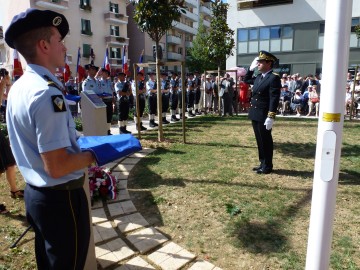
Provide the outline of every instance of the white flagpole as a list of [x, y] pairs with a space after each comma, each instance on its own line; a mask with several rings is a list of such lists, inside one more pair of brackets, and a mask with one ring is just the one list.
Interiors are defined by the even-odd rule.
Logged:
[[322, 270], [329, 269], [330, 256], [336, 200], [336, 196], [339, 172], [344, 113], [346, 76], [348, 67], [350, 35], [351, 30], [352, 8], [352, 0], [334, 0], [330, 1], [326, 1], [326, 20], [324, 41], [321, 95], [320, 113], [319, 118], [317, 140], [316, 154], [313, 187], [309, 233], [306, 262], [306, 270]]

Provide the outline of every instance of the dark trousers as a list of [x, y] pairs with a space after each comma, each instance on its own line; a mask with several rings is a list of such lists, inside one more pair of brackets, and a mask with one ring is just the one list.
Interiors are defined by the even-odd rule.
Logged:
[[171, 93], [170, 98], [171, 106], [171, 110], [176, 110], [178, 105], [179, 97], [177, 92], [173, 93]]
[[260, 121], [252, 121], [252, 124], [255, 135], [256, 141], [257, 143], [259, 160], [263, 169], [272, 169], [273, 167], [272, 158], [273, 160], [273, 141], [272, 137], [271, 130], [267, 130], [264, 124], [264, 122]]
[[149, 99], [149, 114], [155, 114], [153, 115], [157, 114], [157, 95], [155, 94], [150, 94]]
[[[178, 99], [179, 109], [183, 108], [182, 107], [182, 90], [178, 90], [177, 95], [178, 95]], [[186, 95], [185, 97], [185, 104], [186, 102]], [[186, 108], [186, 103], [185, 106]]]
[[[144, 116], [143, 115], [143, 114], [145, 107], [145, 96], [142, 94], [140, 94], [139, 97], [139, 109], [140, 117]], [[134, 115], [135, 117], [137, 116], [136, 101], [135, 103], [135, 110]]]
[[107, 123], [111, 123], [112, 119], [113, 111], [113, 104], [112, 99], [103, 99], [103, 102], [106, 104], [107, 108], [106, 106], [106, 111]]
[[168, 93], [163, 93], [162, 96], [162, 112], [165, 113], [168, 111], [169, 107], [170, 98], [170, 94]]
[[187, 91], [187, 106], [188, 110], [189, 108], [193, 108], [194, 107], [195, 95], [195, 91], [191, 90], [193, 91]]
[[222, 97], [223, 107], [223, 115], [229, 114], [227, 115], [232, 115], [232, 101], [231, 97], [229, 93], [224, 93]]
[[72, 190], [53, 190], [42, 188], [38, 188], [28, 185], [25, 187], [25, 195], [26, 215], [35, 232], [35, 251], [38, 270], [59, 270], [68, 269], [83, 270], [87, 255], [90, 237], [90, 222], [88, 204], [84, 189], [80, 188]]
[[126, 96], [121, 96], [119, 102], [119, 121], [124, 121], [128, 120], [129, 110], [129, 98]]
[[194, 104], [199, 104], [201, 96], [201, 92], [200, 88], [197, 88], [195, 91], [195, 99]]

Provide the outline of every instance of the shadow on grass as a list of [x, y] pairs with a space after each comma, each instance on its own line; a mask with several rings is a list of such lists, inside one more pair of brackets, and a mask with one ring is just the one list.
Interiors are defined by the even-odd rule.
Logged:
[[285, 155], [290, 157], [303, 158], [307, 158], [307, 159], [311, 158], [315, 158], [316, 144], [312, 143], [302, 143], [292, 142], [280, 143], [274, 142], [274, 149], [277, 151], [281, 152]]

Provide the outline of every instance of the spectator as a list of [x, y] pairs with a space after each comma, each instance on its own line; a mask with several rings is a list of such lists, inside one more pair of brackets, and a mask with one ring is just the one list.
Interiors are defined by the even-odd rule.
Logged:
[[297, 89], [293, 98], [290, 106], [292, 110], [296, 112], [296, 116], [300, 117], [301, 115], [301, 110], [303, 106], [303, 96], [300, 89]]
[[284, 115], [285, 115], [285, 113], [289, 111], [290, 101], [291, 103], [292, 94], [289, 90], [288, 85], [285, 84], [281, 89], [279, 105], [278, 107], [281, 114]]
[[318, 94], [316, 90], [318, 86], [314, 85], [310, 88], [309, 86], [309, 93], [308, 98], [309, 96], [308, 103], [309, 108], [308, 113], [306, 116], [310, 116], [315, 106], [315, 114], [318, 118], [319, 108], [319, 103], [320, 99]]

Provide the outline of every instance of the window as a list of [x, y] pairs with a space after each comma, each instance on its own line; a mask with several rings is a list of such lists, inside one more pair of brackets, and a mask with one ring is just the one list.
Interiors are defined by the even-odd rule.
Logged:
[[283, 26], [282, 35], [283, 38], [292, 38], [293, 36], [293, 28], [290, 26]]
[[246, 29], [238, 29], [238, 41], [240, 42], [244, 41], [248, 41], [248, 30]]
[[84, 34], [88, 35], [92, 35], [91, 28], [91, 24], [90, 20], [82, 19], [81, 20], [81, 33]]
[[270, 27], [270, 38], [273, 39], [279, 39], [281, 36], [281, 27], [279, 26], [273, 26], [275, 27]]
[[256, 1], [238, 1], [238, 10], [243, 9], [249, 9], [259, 7], [276, 5], [287, 4], [292, 4], [293, 2], [293, 0], [258, 0]]
[[261, 28], [260, 29], [260, 40], [266, 40], [270, 39], [270, 28], [268, 27], [263, 27]]
[[258, 29], [249, 29], [249, 38], [250, 42], [252, 40], [257, 40], [258, 38]]
[[119, 5], [115, 3], [109, 2], [109, 8], [110, 12], [116, 13], [117, 15], [119, 12]]
[[91, 11], [92, 8], [91, 7], [90, 0], [80, 0], [80, 4], [79, 7], [84, 10]]
[[119, 37], [120, 35], [120, 33], [119, 26], [110, 25], [110, 34], [111, 36], [115, 36]]
[[112, 47], [110, 49], [110, 58], [121, 59], [121, 52], [120, 48], [116, 48]]
[[89, 44], [83, 44], [83, 57], [88, 58], [90, 57], [91, 51], [91, 45]]
[[360, 22], [359, 18], [353, 18], [352, 21], [351, 28], [351, 32], [353, 32], [354, 34], [355, 30], [355, 26], [359, 25], [360, 23]]
[[183, 49], [184, 48], [180, 47], [178, 49], [178, 54], [182, 54], [181, 55], [183, 54]]

